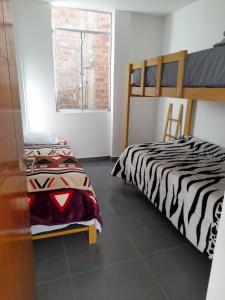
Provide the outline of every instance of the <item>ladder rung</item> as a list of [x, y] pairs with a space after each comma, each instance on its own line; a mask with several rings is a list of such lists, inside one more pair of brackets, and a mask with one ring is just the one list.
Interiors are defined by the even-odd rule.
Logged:
[[176, 137], [172, 135], [166, 134], [166, 137], [172, 138], [176, 138]]
[[[182, 125], [182, 121], [183, 105], [180, 105], [179, 114], [178, 112], [178, 117], [176, 118], [173, 117], [173, 105], [171, 104], [169, 104], [169, 106], [167, 114], [166, 121], [164, 129], [163, 139], [165, 142], [166, 138], [176, 139], [177, 138], [179, 134], [179, 130], [180, 130]], [[170, 125], [170, 130], [171, 130], [172, 122], [175, 122], [175, 134], [173, 135], [168, 133], [168, 129]]]
[[168, 120], [175, 122], [179, 122], [179, 120], [177, 119], [171, 118]]

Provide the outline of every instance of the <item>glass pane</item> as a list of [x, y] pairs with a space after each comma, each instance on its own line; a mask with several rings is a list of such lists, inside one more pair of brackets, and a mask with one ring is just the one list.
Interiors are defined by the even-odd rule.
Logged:
[[108, 109], [109, 105], [110, 85], [110, 61], [111, 37], [106, 34], [101, 34], [83, 33], [83, 71], [84, 75], [83, 80], [83, 104], [84, 108], [91, 109]]
[[71, 8], [53, 7], [52, 12], [52, 18], [53, 28], [66, 28], [80, 30], [98, 31], [107, 32], [111, 32], [111, 14], [107, 13], [97, 12], [82, 10], [73, 9]]
[[57, 30], [54, 34], [55, 71], [57, 99], [57, 109], [77, 109], [82, 107], [82, 100], [81, 75], [80, 77], [81, 69], [81, 33], [75, 32], [61, 31]]

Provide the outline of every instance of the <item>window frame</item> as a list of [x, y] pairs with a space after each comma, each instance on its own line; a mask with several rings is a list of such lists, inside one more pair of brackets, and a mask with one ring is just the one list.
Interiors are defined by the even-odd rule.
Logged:
[[[76, 10], [93, 12], [97, 13], [108, 14], [110, 17], [110, 23], [111, 27], [109, 33], [108, 31], [84, 30], [68, 28], [58, 27], [53, 27], [52, 17], [51, 19], [52, 35], [53, 56], [54, 74], [54, 82], [55, 98], [56, 112], [61, 113], [90, 113], [109, 112], [111, 111], [112, 91], [112, 52], [113, 38], [112, 33], [113, 35], [112, 28], [112, 12], [102, 11], [90, 10], [71, 7], [61, 6], [57, 6], [55, 5], [51, 7], [51, 12], [53, 8], [58, 8], [60, 7], [68, 9], [72, 9]], [[102, 34], [111, 36], [110, 48], [109, 55], [109, 95], [108, 108], [98, 109], [81, 108], [67, 109], [61, 109], [58, 107], [57, 92], [56, 70], [55, 53], [55, 42], [54, 33], [57, 31], [76, 32], [83, 33], [98, 34]]]

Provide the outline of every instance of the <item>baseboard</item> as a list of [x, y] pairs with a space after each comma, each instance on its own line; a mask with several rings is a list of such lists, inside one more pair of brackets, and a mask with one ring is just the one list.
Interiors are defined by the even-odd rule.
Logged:
[[98, 157], [81, 158], [79, 158], [77, 159], [81, 162], [91, 162], [109, 160], [111, 159], [110, 156], [100, 156]]
[[115, 156], [117, 157], [110, 157], [110, 158], [112, 162], [116, 162], [117, 161], [119, 157]]
[[100, 157], [93, 157], [83, 158], [79, 158], [77, 159], [81, 162], [92, 162], [105, 161], [109, 160], [113, 162], [116, 162], [118, 158], [118, 157], [102, 156], [98, 156]]

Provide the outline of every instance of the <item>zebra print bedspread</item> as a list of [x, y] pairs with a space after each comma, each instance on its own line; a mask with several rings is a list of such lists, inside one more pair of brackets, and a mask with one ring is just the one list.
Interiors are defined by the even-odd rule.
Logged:
[[212, 258], [217, 234], [217, 229], [221, 213], [225, 187], [225, 149], [214, 144], [198, 139], [191, 137], [186, 137], [164, 143], [152, 143], [129, 146], [121, 155], [114, 167], [111, 175], [120, 177], [131, 183], [135, 184], [148, 198], [173, 224], [186, 238], [202, 252]]

